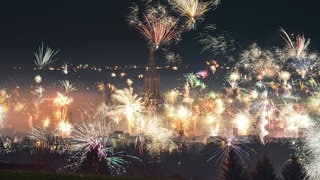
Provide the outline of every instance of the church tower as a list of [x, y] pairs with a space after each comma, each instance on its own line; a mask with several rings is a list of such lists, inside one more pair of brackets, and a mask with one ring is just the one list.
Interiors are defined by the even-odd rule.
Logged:
[[162, 98], [160, 95], [160, 76], [156, 71], [156, 67], [155, 63], [154, 54], [155, 50], [152, 48], [150, 48], [150, 51], [148, 64], [144, 80], [144, 90], [146, 98], [147, 104], [147, 105], [154, 106], [158, 109], [160, 107], [162, 103]]

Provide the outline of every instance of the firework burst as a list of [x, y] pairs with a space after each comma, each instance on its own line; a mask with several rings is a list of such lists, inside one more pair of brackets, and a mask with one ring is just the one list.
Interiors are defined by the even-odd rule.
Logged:
[[204, 18], [204, 14], [212, 8], [218, 5], [220, 1], [218, 0], [212, 0], [205, 2], [201, 2], [198, 0], [172, 0], [170, 2], [173, 7], [174, 10], [181, 14], [181, 16], [183, 16], [187, 18], [186, 24], [188, 29], [194, 29], [196, 24], [196, 21], [202, 21]]
[[125, 159], [128, 157], [134, 157], [124, 154], [124, 152], [113, 152], [112, 150], [111, 143], [109, 137], [104, 134], [108, 134], [109, 130], [103, 128], [103, 124], [101, 124], [101, 121], [96, 121], [94, 122], [85, 122], [77, 123], [74, 128], [72, 133], [70, 142], [74, 148], [75, 153], [74, 157], [76, 161], [68, 166], [75, 168], [79, 168], [84, 162], [88, 156], [89, 153], [96, 153], [97, 157], [101, 160], [105, 161], [106, 168], [107, 168], [111, 171], [110, 173], [114, 175], [118, 174], [122, 174], [126, 171], [124, 166], [130, 163]]
[[5, 123], [6, 114], [7, 110], [4, 106], [0, 104], [0, 129], [4, 127]]
[[62, 80], [58, 82], [60, 83], [60, 84], [63, 89], [64, 89], [65, 93], [67, 93], [77, 90], [75, 86], [68, 81], [70, 80]]
[[174, 135], [172, 131], [168, 129], [163, 126], [163, 119], [156, 117], [152, 117], [146, 119], [141, 122], [140, 121], [139, 131], [145, 136], [147, 140], [149, 140], [147, 144], [146, 144], [148, 152], [152, 154], [159, 154], [160, 152], [167, 151], [171, 152], [176, 149], [177, 149], [177, 145], [173, 142], [173, 139]]
[[173, 40], [178, 40], [180, 37], [180, 32], [178, 29], [178, 20], [172, 16], [169, 15], [167, 10], [167, 8], [159, 4], [155, 6], [148, 6], [145, 11], [140, 16], [138, 5], [131, 6], [131, 13], [128, 19], [129, 23], [133, 25], [137, 28], [142, 35], [147, 39], [154, 49], [158, 49], [160, 45], [169, 43]]
[[140, 117], [142, 114], [144, 110], [144, 105], [141, 97], [138, 97], [137, 94], [133, 94], [133, 88], [126, 88], [122, 89], [116, 89], [112, 95], [111, 96], [114, 103], [114, 107], [113, 105], [111, 112], [110, 110], [110, 116], [117, 121], [120, 119], [123, 119], [123, 117], [127, 120], [128, 124], [128, 129], [127, 129], [130, 134], [132, 133], [132, 128], [135, 124], [136, 119]]
[[53, 57], [60, 51], [58, 50], [56, 51], [47, 46], [45, 52], [44, 49], [44, 45], [42, 42], [42, 44], [39, 48], [37, 53], [34, 53], [36, 59], [34, 61], [38, 69], [43, 69], [48, 66], [58, 60]]
[[73, 98], [69, 97], [70, 96], [65, 96], [62, 94], [58, 92], [57, 91], [57, 95], [53, 100], [54, 105], [58, 106], [59, 108], [60, 106], [60, 109], [56, 114], [59, 120], [64, 121], [66, 120], [67, 115], [68, 105], [69, 105], [73, 102]]
[[310, 179], [315, 180], [320, 178], [320, 171], [318, 170], [320, 167], [320, 150], [319, 146], [320, 142], [320, 132], [318, 127], [312, 127], [314, 128], [310, 128], [305, 134], [306, 138], [305, 140], [305, 144], [303, 145], [304, 159], [304, 168], [307, 174], [310, 178]]
[[313, 76], [314, 70], [318, 69], [319, 65], [318, 60], [320, 59], [318, 54], [317, 53], [309, 52], [308, 49], [308, 45], [310, 44], [310, 40], [305, 38], [303, 35], [300, 35], [296, 36], [295, 41], [290, 38], [290, 37], [283, 28], [280, 28], [280, 36], [284, 39], [287, 44], [287, 48], [286, 46], [282, 51], [277, 52], [279, 57], [285, 64], [287, 66], [290, 68], [295, 70], [297, 74], [301, 76], [302, 79], [307, 78], [305, 77], [309, 75]]
[[197, 39], [199, 39], [199, 41], [198, 41], [202, 46], [202, 52], [207, 51], [211, 53], [216, 56], [219, 55], [225, 56], [228, 55], [236, 49], [237, 42], [236, 44], [236, 42], [230, 33], [226, 32], [215, 32], [216, 30], [216, 26], [214, 25], [209, 25], [205, 27], [203, 32], [198, 35]]
[[231, 132], [228, 133], [231, 135], [222, 137], [217, 137], [214, 143], [218, 146], [213, 148], [213, 149], [206, 152], [203, 154], [205, 155], [210, 153], [212, 156], [206, 160], [209, 161], [210, 161], [214, 159], [217, 159], [216, 163], [224, 161], [227, 157], [230, 151], [233, 150], [239, 158], [244, 165], [246, 161], [246, 160], [250, 160], [249, 155], [250, 157], [250, 153], [249, 152], [245, 150], [245, 148], [250, 150], [250, 151], [255, 153], [255, 151], [251, 148], [245, 145], [245, 143], [240, 141], [233, 136]]

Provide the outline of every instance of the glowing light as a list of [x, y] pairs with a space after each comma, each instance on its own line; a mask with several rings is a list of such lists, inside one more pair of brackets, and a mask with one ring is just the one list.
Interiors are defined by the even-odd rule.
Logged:
[[42, 79], [43, 78], [39, 75], [36, 75], [34, 78], [35, 82], [39, 84], [40, 82], [41, 84]]
[[196, 21], [197, 20], [201, 21], [203, 19], [204, 13], [208, 11], [213, 7], [218, 5], [220, 1], [218, 0], [211, 0], [207, 2], [201, 2], [198, 0], [171, 0], [170, 2], [173, 6], [173, 8], [183, 16], [187, 17], [187, 21], [186, 23], [188, 28], [192, 29], [195, 27]]
[[167, 44], [174, 39], [178, 39], [180, 35], [180, 31], [177, 28], [177, 19], [171, 16], [169, 16], [167, 11], [164, 6], [159, 5], [155, 7], [151, 6], [146, 9], [142, 16], [140, 21], [138, 7], [132, 7], [131, 14], [128, 19], [129, 23], [135, 26], [143, 36], [147, 39], [154, 49], [158, 49], [161, 44]]
[[70, 137], [71, 131], [72, 133], [72, 128], [73, 128], [71, 124], [69, 122], [65, 121], [59, 121], [57, 127], [58, 134], [65, 138], [66, 137]]
[[6, 113], [7, 111], [5, 107], [0, 104], [0, 129], [4, 127], [5, 123]]
[[248, 133], [248, 132], [250, 125], [250, 120], [246, 115], [242, 114], [239, 114], [235, 117], [234, 122], [236, 127], [238, 131], [238, 134], [241, 135], [247, 135]]
[[120, 119], [124, 116], [128, 123], [128, 131], [131, 135], [132, 131], [132, 126], [134, 125], [136, 118], [138, 118], [143, 111], [144, 107], [143, 105], [142, 98], [137, 97], [137, 95], [133, 93], [133, 89], [131, 88], [127, 88], [120, 90], [116, 89], [114, 93], [111, 95], [112, 99], [115, 103], [115, 105], [110, 113], [111, 116], [115, 119]]
[[42, 42], [42, 46], [40, 46], [38, 50], [39, 50], [38, 53], [36, 53], [34, 54], [36, 59], [34, 62], [36, 65], [38, 69], [43, 69], [47, 66], [50, 65], [56, 61], [58, 59], [53, 59], [53, 57], [60, 51], [58, 50], [56, 51], [51, 49], [51, 48], [47, 46], [45, 52], [44, 51], [44, 45]]

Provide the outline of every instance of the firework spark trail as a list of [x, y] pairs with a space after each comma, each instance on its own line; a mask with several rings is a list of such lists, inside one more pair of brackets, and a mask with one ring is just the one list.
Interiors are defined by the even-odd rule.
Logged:
[[75, 86], [68, 81], [70, 80], [62, 80], [60, 81], [59, 79], [59, 82], [62, 88], [64, 89], [65, 93], [69, 93], [73, 91], [77, 90]]
[[175, 149], [177, 149], [177, 145], [174, 143], [172, 139], [173, 139], [174, 135], [172, 131], [163, 126], [163, 122], [164, 120], [158, 117], [146, 117], [145, 119], [141, 119], [140, 126], [139, 125], [140, 130], [139, 131], [146, 136], [146, 138], [150, 140], [146, 145], [147, 149], [150, 154], [158, 154], [163, 151], [167, 151], [171, 152]]
[[169, 15], [165, 7], [159, 4], [155, 6], [150, 6], [146, 8], [145, 12], [143, 12], [140, 19], [139, 9], [136, 5], [131, 8], [131, 13], [128, 19], [129, 23], [133, 25], [137, 28], [142, 35], [147, 39], [154, 49], [158, 49], [160, 45], [165, 44], [169, 44], [173, 40], [178, 40], [180, 37], [180, 32], [178, 29], [177, 19]]
[[282, 27], [281, 26], [279, 30], [282, 34], [279, 35], [285, 40], [285, 41], [290, 48], [295, 51], [295, 56], [298, 58], [304, 50], [306, 50], [310, 42], [310, 40], [307, 40], [307, 43], [306, 40], [304, 37], [305, 36], [297, 36], [297, 41], [294, 43], [291, 39], [290, 37]]
[[195, 74], [191, 73], [186, 73], [188, 74], [184, 74], [184, 79], [185, 77], [186, 81], [191, 88], [195, 88], [200, 87], [201, 89], [205, 89], [206, 87], [205, 83], [200, 79], [200, 77]]
[[48, 139], [49, 133], [47, 129], [46, 128], [38, 127], [34, 127], [30, 133], [29, 137], [32, 139], [37, 140], [44, 142], [46, 142]]
[[196, 25], [196, 21], [202, 21], [204, 18], [204, 13], [217, 6], [220, 2], [220, 0], [210, 0], [205, 2], [201, 2], [198, 0], [171, 0], [170, 3], [173, 7], [174, 10], [181, 14], [181, 16], [183, 16], [187, 18], [186, 25], [187, 25], [187, 29], [194, 29]]
[[72, 131], [73, 126], [69, 121], [65, 120], [60, 120], [58, 123], [56, 128], [57, 132], [58, 135], [64, 138], [66, 138], [70, 137], [70, 135]]
[[42, 42], [42, 44], [39, 48], [37, 53], [34, 53], [36, 59], [34, 61], [38, 69], [43, 69], [48, 66], [58, 60], [53, 57], [60, 51], [58, 50], [56, 51], [47, 46], [45, 52], [44, 49], [44, 45]]
[[235, 51], [237, 43], [236, 42], [230, 33], [226, 32], [214, 32], [217, 31], [215, 25], [209, 25], [203, 28], [205, 29], [197, 36], [198, 41], [202, 46], [202, 48], [201, 52], [209, 51], [211, 53], [215, 56], [219, 55], [226, 56], [230, 54], [231, 52]]
[[171, 51], [165, 51], [165, 57], [167, 61], [165, 63], [166, 65], [171, 66], [174, 68], [174, 67], [178, 67], [181, 63], [182, 59], [181, 61], [181, 57], [180, 55], [175, 53]]
[[59, 108], [60, 106], [60, 110], [58, 114], [59, 115], [60, 115], [58, 119], [61, 121], [66, 121], [68, 106], [69, 105], [73, 102], [73, 98], [68, 96], [64, 96], [64, 95], [58, 92], [57, 91], [57, 95], [53, 100], [54, 105], [58, 106]]
[[72, 133], [70, 142], [74, 148], [75, 153], [73, 157], [76, 160], [67, 166], [74, 168], [79, 168], [79, 167], [86, 157], [87, 154], [93, 149], [97, 148], [97, 156], [105, 160], [107, 165], [111, 171], [113, 175], [121, 174], [125, 172], [125, 165], [129, 164], [129, 161], [125, 158], [134, 158], [136, 157], [127, 155], [123, 152], [112, 152], [109, 146], [110, 146], [109, 136], [104, 135], [109, 133], [110, 129], [104, 129], [101, 121], [97, 121], [93, 122], [82, 122], [76, 124]]
[[282, 62], [280, 62], [279, 58], [277, 58], [275, 54], [272, 50], [264, 49], [260, 47], [255, 43], [254, 43], [246, 50], [242, 51], [240, 55], [240, 60], [241, 61], [237, 62], [236, 67], [244, 68], [244, 69], [248, 71], [249, 75], [253, 77], [258, 76], [258, 78], [269, 77], [273, 77], [276, 72], [279, 72], [282, 67]]
[[280, 36], [284, 39], [288, 46], [279, 51], [276, 52], [279, 58], [280, 59], [285, 63], [291, 68], [295, 69], [296, 71], [301, 77], [303, 79], [307, 76], [311, 74], [311, 76], [313, 75], [314, 71], [315, 70], [319, 68], [319, 65], [318, 60], [320, 59], [318, 54], [313, 52], [308, 51], [308, 46], [310, 43], [310, 39], [306, 40], [304, 36], [296, 36], [296, 41], [293, 41], [283, 28], [280, 28], [279, 32], [281, 32]]
[[318, 91], [314, 92], [310, 97], [309, 96], [307, 100], [307, 104], [308, 110], [309, 110], [314, 113], [318, 116], [320, 115], [320, 92]]
[[[307, 108], [315, 109], [317, 103], [308, 103], [309, 107], [304, 108], [304, 104], [301, 97], [309, 97], [317, 88], [317, 82], [315, 79], [318, 75], [318, 64], [314, 62], [318, 57], [317, 53], [311, 53], [307, 51], [308, 42], [301, 36], [297, 37], [297, 42], [292, 41], [286, 33], [284, 35], [289, 47], [281, 48], [261, 48], [256, 44], [252, 44], [248, 49], [243, 51], [240, 55], [240, 61], [236, 63], [234, 69], [239, 72], [241, 79], [241, 83], [234, 84], [230, 83], [236, 89], [241, 89], [241, 92], [255, 92], [256, 95], [248, 98], [246, 102], [251, 108], [252, 113], [256, 108], [255, 117], [259, 119], [260, 138], [263, 143], [265, 135], [274, 136], [267, 131], [273, 130], [274, 127], [283, 128], [282, 136], [297, 137], [299, 130], [306, 128], [311, 124], [310, 113]], [[287, 109], [285, 104], [293, 104], [300, 109]], [[309, 98], [309, 102], [316, 102], [316, 96]], [[257, 99], [258, 95], [261, 98]], [[305, 123], [300, 123], [302, 121]], [[266, 129], [267, 124], [268, 128]]]
[[6, 108], [1, 104], [0, 105], [0, 129], [4, 127], [5, 125], [6, 112], [7, 112]]
[[217, 163], [220, 162], [224, 161], [227, 157], [228, 153], [233, 149], [243, 164], [248, 160], [250, 160], [250, 153], [244, 149], [246, 148], [253, 152], [255, 152], [253, 149], [245, 145], [246, 144], [235, 140], [235, 137], [229, 133], [231, 135], [227, 136], [219, 137], [215, 143], [220, 144], [218, 147], [214, 147], [213, 149], [208, 151], [203, 154], [205, 155], [211, 153], [209, 154], [213, 154], [207, 159], [207, 163], [208, 162], [216, 158], [217, 158]]
[[309, 130], [304, 134], [306, 138], [305, 142], [303, 146], [302, 145], [304, 157], [303, 155], [304, 161], [304, 169], [307, 174], [310, 178], [311, 180], [315, 180], [320, 179], [320, 170], [319, 172], [320, 164], [320, 147], [319, 149], [320, 141], [320, 132], [318, 127], [312, 127], [314, 128], [309, 128]]
[[5, 128], [6, 122], [7, 112], [9, 107], [8, 102], [8, 100], [10, 96], [5, 89], [0, 89], [0, 128], [1, 130], [4, 126]]
[[127, 129], [130, 134], [132, 133], [132, 128], [135, 124], [136, 119], [140, 117], [142, 114], [144, 110], [144, 104], [141, 97], [138, 97], [137, 94], [133, 94], [133, 88], [126, 88], [122, 89], [116, 89], [112, 95], [111, 96], [111, 97], [115, 104], [110, 112], [110, 116], [111, 118], [116, 120], [123, 119], [124, 116], [128, 123], [128, 129]]
[[283, 125], [284, 123], [284, 132], [289, 134], [286, 136], [290, 137], [297, 138], [299, 137], [299, 130], [302, 129], [307, 129], [311, 127], [312, 121], [311, 119], [304, 109], [296, 107], [292, 103], [288, 103], [288, 104], [281, 108], [280, 113], [280, 117], [282, 120]]

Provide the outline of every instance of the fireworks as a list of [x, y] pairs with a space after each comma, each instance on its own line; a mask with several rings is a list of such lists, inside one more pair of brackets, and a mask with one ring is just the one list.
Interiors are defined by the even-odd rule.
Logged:
[[226, 32], [214, 32], [218, 30], [216, 30], [216, 26], [214, 25], [209, 25], [205, 27], [203, 32], [198, 35], [199, 42], [202, 46], [202, 52], [207, 51], [211, 53], [216, 56], [219, 55], [225, 56], [232, 52], [236, 49], [236, 42], [230, 33]]
[[125, 169], [124, 165], [130, 163], [124, 158], [129, 157], [134, 157], [132, 156], [128, 156], [121, 152], [113, 152], [110, 148], [110, 141], [108, 136], [105, 136], [106, 132], [103, 131], [108, 131], [108, 129], [104, 129], [100, 121], [96, 122], [92, 122], [88, 123], [84, 122], [76, 124], [72, 133], [71, 138], [72, 146], [74, 146], [74, 151], [76, 151], [76, 156], [78, 157], [74, 163], [68, 166], [74, 166], [77, 168], [79, 168], [89, 156], [86, 156], [90, 153], [96, 153], [96, 155], [101, 160], [105, 161], [105, 168], [109, 168], [109, 169], [113, 175], [125, 173]]
[[58, 92], [57, 91], [57, 95], [56, 99], [55, 97], [53, 101], [55, 105], [60, 106], [66, 106], [73, 102], [73, 98], [66, 96], [65, 96], [62, 94]]
[[63, 81], [59, 81], [60, 85], [64, 88], [65, 92], [65, 93], [69, 93], [69, 92], [77, 90], [74, 86], [75, 85], [70, 84], [69, 80], [61, 80]]
[[42, 79], [43, 78], [39, 75], [36, 75], [34, 78], [35, 82], [39, 84], [40, 82], [41, 84]]
[[165, 55], [165, 57], [167, 61], [166, 60], [165, 64], [172, 67], [176, 67], [180, 65], [181, 61], [181, 58], [179, 54], [175, 54], [174, 52], [170, 51], [171, 52], [166, 52]]
[[161, 5], [154, 6], [156, 7], [151, 6], [146, 9], [144, 13], [142, 13], [142, 18], [139, 17], [139, 7], [132, 7], [132, 12], [128, 19], [129, 23], [135, 26], [143, 36], [147, 39], [154, 49], [158, 49], [160, 45], [170, 43], [173, 39], [178, 40], [180, 36], [180, 32], [178, 29], [177, 19], [169, 15], [165, 7]]
[[32, 139], [40, 141], [43, 143], [46, 143], [48, 140], [49, 133], [47, 129], [40, 127], [34, 127], [31, 132], [29, 136]]
[[[64, 140], [63, 146], [70, 148], [70, 159], [75, 158], [71, 163], [79, 168], [92, 153], [116, 174], [124, 172], [127, 162], [124, 157], [129, 157], [116, 151], [118, 141], [132, 143], [139, 147], [139, 153], [143, 154], [145, 148], [151, 155], [158, 155], [164, 152], [172, 152], [180, 148], [183, 141], [200, 136], [205, 140], [209, 134], [215, 138], [213, 153], [208, 160], [214, 159], [223, 160], [230, 149], [234, 149], [243, 162], [248, 158], [249, 153], [244, 150], [244, 144], [250, 141], [249, 137], [257, 135], [262, 144], [266, 144], [268, 138], [293, 138], [292, 142], [296, 142], [296, 138], [305, 138], [306, 171], [316, 179], [320, 177], [319, 173], [314, 169], [319, 169], [318, 160], [319, 138], [316, 130], [311, 127], [320, 114], [320, 94], [318, 85], [319, 75], [318, 54], [306, 51], [310, 41], [303, 36], [297, 36], [295, 41], [281, 28], [282, 37], [286, 40], [288, 46], [284, 48], [264, 48], [255, 43], [240, 52], [239, 61], [232, 62], [234, 66], [219, 65], [218, 60], [207, 60], [204, 67], [197, 69], [198, 71], [183, 74], [183, 83], [176, 87], [164, 93], [163, 112], [154, 111], [150, 112], [146, 104], [148, 97], [139, 97], [133, 90], [135, 79], [131, 79], [131, 74], [120, 67], [116, 67], [109, 72], [112, 80], [119, 79], [126, 81], [125, 88], [119, 89], [103, 80], [99, 80], [93, 83], [100, 93], [97, 102], [85, 102], [81, 100], [81, 107], [73, 106], [73, 99], [70, 92], [75, 91], [78, 84], [72, 83], [68, 80], [59, 80], [59, 84], [63, 91], [52, 94], [56, 92], [55, 87], [46, 87], [42, 82], [42, 76], [36, 75], [32, 80], [37, 84], [31, 87], [31, 93], [36, 97], [29, 103], [28, 99], [21, 99], [19, 94], [21, 90], [10, 93], [6, 88], [0, 90], [0, 129], [7, 127], [6, 119], [9, 113], [22, 113], [22, 120], [29, 121], [32, 132], [30, 136], [37, 147], [43, 147], [48, 143], [50, 136], [58, 137]], [[137, 6], [132, 6], [129, 20], [148, 41], [151, 51], [150, 56], [163, 45], [179, 40], [183, 30], [179, 25], [179, 19], [170, 15], [168, 10], [164, 5], [148, 3], [142, 13]], [[197, 22], [201, 21], [207, 11], [217, 5], [219, 1], [200, 2], [196, 0], [172, 0], [170, 3], [174, 9], [187, 19], [187, 29], [195, 28]], [[204, 46], [202, 50], [209, 51], [214, 55], [229, 55], [228, 52], [234, 50], [235, 41], [225, 32], [212, 35], [216, 28], [211, 25], [206, 27], [204, 32], [200, 34], [200, 43]], [[37, 69], [44, 69], [55, 61], [54, 57], [58, 52], [47, 47], [45, 52], [43, 44], [39, 48], [39, 52], [35, 54]], [[180, 55], [165, 49], [166, 65], [177, 68], [181, 61]], [[218, 81], [223, 81], [222, 85], [210, 81], [214, 78], [218, 79], [215, 73], [218, 67], [225, 70], [226, 76]], [[119, 128], [130, 135], [110, 136], [112, 130], [119, 131]], [[68, 108], [75, 109], [77, 117], [73, 119], [67, 117]], [[70, 67], [65, 63], [61, 68], [66, 76]], [[305, 136], [301, 132], [305, 130], [311, 130]], [[92, 89], [90, 85], [86, 85], [86, 92]], [[88, 69], [89, 65], [84, 65], [83, 70]], [[9, 140], [5, 146], [12, 146]], [[143, 78], [144, 74], [139, 74], [138, 78]], [[210, 83], [208, 87], [206, 82]]]
[[57, 128], [56, 128], [58, 132], [58, 135], [62, 136], [64, 138], [69, 137], [72, 131], [72, 125], [67, 121], [59, 121], [57, 125]]
[[4, 127], [5, 123], [6, 111], [7, 111], [5, 107], [4, 106], [0, 104], [0, 129]]
[[247, 135], [248, 133], [249, 128], [250, 130], [250, 119], [247, 115], [243, 114], [237, 114], [234, 120], [235, 127], [238, 129], [238, 134], [241, 135]]
[[44, 44], [42, 43], [38, 50], [38, 53], [34, 53], [36, 59], [34, 61], [38, 69], [43, 69], [49, 65], [50, 65], [56, 61], [58, 60], [53, 57], [60, 51], [58, 50], [56, 51], [47, 46], [45, 52], [44, 51]]
[[205, 13], [211, 9], [212, 8], [218, 5], [220, 1], [218, 0], [212, 0], [205, 2], [201, 2], [198, 0], [172, 0], [170, 2], [175, 10], [181, 14], [181, 16], [183, 16], [187, 18], [186, 24], [187, 26], [187, 28], [191, 29], [195, 28], [196, 21], [202, 21]]
[[303, 162], [305, 170], [310, 179], [315, 180], [320, 178], [320, 173], [318, 170], [320, 167], [320, 150], [319, 146], [320, 142], [320, 132], [318, 127], [312, 127], [314, 128], [310, 128], [306, 133], [305, 131], [306, 140], [305, 138], [305, 143], [302, 148], [303, 148], [304, 156], [304, 162]]
[[174, 136], [173, 132], [163, 126], [163, 119], [156, 117], [153, 117], [142, 120], [142, 121], [140, 126], [137, 126], [141, 129], [139, 130], [148, 140], [146, 146], [147, 146], [147, 150], [152, 154], [157, 154], [163, 151], [167, 151], [171, 152], [176, 149], [177, 149], [177, 145], [173, 141]]
[[[250, 156], [249, 152], [245, 151], [245, 149], [243, 143], [240, 142], [236, 140], [234, 136], [230, 135], [228, 136], [224, 136], [222, 139], [221, 137], [216, 139], [216, 140], [214, 143], [219, 146], [218, 147], [214, 147], [213, 149], [206, 152], [203, 154], [207, 154], [212, 153], [212, 156], [206, 161], [210, 161], [216, 158], [218, 163], [219, 162], [225, 160], [225, 159], [232, 148], [244, 165], [246, 160], [250, 160], [249, 157]], [[251, 148], [250, 151], [253, 151]]]
[[312, 75], [314, 68], [315, 70], [319, 66], [318, 62], [319, 58], [317, 53], [313, 53], [308, 51], [308, 45], [310, 44], [310, 40], [306, 40], [304, 36], [299, 36], [301, 35], [296, 36], [296, 41], [293, 41], [290, 37], [284, 30], [285, 29], [280, 28], [281, 36], [284, 39], [288, 46], [283, 51], [279, 52], [279, 56], [281, 60], [285, 62], [288, 67], [294, 69], [298, 75], [300, 75], [303, 79], [310, 74]]
[[56, 96], [53, 100], [53, 102], [56, 106], [60, 107], [60, 109], [57, 113], [56, 116], [57, 114], [58, 119], [64, 121], [66, 120], [68, 105], [69, 105], [73, 102], [73, 98], [66, 96], [65, 96], [62, 94], [58, 92], [57, 93], [57, 98]]
[[126, 89], [118, 90], [114, 90], [116, 91], [112, 94], [112, 98], [116, 105], [113, 107], [111, 112], [110, 113], [113, 118], [117, 120], [122, 118], [124, 116], [128, 123], [128, 132], [131, 133], [132, 131], [132, 126], [134, 126], [135, 122], [136, 119], [140, 116], [144, 109], [142, 98], [140, 98], [135, 94], [133, 94], [133, 88], [124, 88]]

